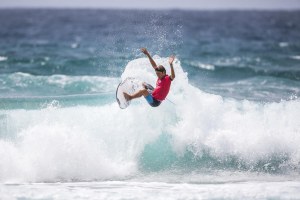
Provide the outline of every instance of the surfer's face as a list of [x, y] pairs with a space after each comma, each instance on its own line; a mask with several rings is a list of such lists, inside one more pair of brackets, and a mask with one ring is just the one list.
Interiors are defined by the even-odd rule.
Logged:
[[162, 78], [165, 76], [165, 72], [157, 71], [156, 70], [156, 75], [159, 76], [157, 77], [161, 79]]
[[159, 65], [157, 69], [155, 69], [156, 74], [158, 77], [159, 78], [163, 78], [165, 76], [166, 72], [163, 66], [160, 65], [160, 67]]

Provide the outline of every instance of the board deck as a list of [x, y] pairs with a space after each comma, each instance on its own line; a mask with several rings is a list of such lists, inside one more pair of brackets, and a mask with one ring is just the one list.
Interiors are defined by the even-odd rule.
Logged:
[[116, 92], [116, 99], [118, 103], [120, 108], [123, 109], [127, 108], [130, 104], [131, 101], [127, 101], [124, 96], [124, 92], [131, 95], [135, 93], [139, 90], [143, 88], [143, 84], [142, 81], [132, 77], [128, 77], [118, 85]]

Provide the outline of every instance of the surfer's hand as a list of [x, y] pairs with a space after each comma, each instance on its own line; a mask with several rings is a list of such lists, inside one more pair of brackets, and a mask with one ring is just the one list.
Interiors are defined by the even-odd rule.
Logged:
[[141, 48], [141, 51], [146, 55], [148, 55], [149, 54], [146, 48]]
[[175, 58], [175, 55], [171, 55], [169, 58], [169, 64], [172, 65]]

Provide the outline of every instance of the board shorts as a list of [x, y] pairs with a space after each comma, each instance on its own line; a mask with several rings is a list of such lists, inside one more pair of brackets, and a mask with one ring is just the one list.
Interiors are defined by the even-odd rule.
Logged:
[[154, 107], [158, 107], [161, 103], [161, 101], [157, 100], [154, 98], [152, 98], [154, 97], [150, 94], [145, 97], [145, 98], [150, 105], [150, 106]]
[[153, 99], [152, 92], [154, 89], [154, 87], [153, 86], [149, 84], [144, 82], [143, 84], [146, 90], [147, 89], [149, 93], [150, 94], [145, 97], [145, 98], [150, 105], [150, 106], [154, 107], [158, 107], [161, 103], [161, 101], [157, 100], [154, 98]]

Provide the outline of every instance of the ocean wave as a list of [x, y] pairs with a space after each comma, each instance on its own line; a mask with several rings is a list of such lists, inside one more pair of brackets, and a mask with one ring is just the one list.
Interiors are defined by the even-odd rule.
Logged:
[[255, 77], [246, 78], [241, 80], [237, 80], [231, 81], [230, 80], [219, 83], [212, 83], [203, 81], [200, 83], [198, 83], [203, 90], [210, 93], [216, 93], [221, 95], [226, 98], [233, 98], [241, 100], [247, 99], [248, 100], [260, 102], [280, 102], [283, 100], [288, 100], [297, 99], [300, 94], [300, 83], [290, 80], [283, 79], [279, 79], [275, 77], [265, 76], [253, 76]]
[[238, 78], [240, 79], [243, 78], [258, 76], [268, 76], [280, 78], [284, 78], [297, 81], [300, 80], [300, 71], [293, 69], [295, 70], [287, 69], [262, 69], [251, 67], [241, 67], [229, 66], [225, 67], [216, 65], [215, 68], [214, 72], [216, 73], [216, 76], [227, 77], [229, 77], [233, 79]]
[[[300, 160], [299, 144], [300, 140], [300, 128], [299, 124], [300, 112], [300, 100], [294, 100], [263, 104], [255, 102], [224, 99], [217, 95], [208, 94], [189, 84], [186, 73], [182, 69], [180, 61], [176, 60], [174, 64], [176, 75], [168, 97], [173, 103], [166, 101], [158, 108], [149, 107], [143, 98], [133, 101], [130, 107], [125, 110], [119, 109], [118, 104], [114, 101], [98, 106], [87, 106], [61, 107], [55, 102], [41, 109], [31, 110], [18, 109], [14, 110], [0, 110], [0, 181], [51, 181], [92, 180], [118, 180], [149, 172], [180, 170], [184, 173], [201, 169], [237, 171], [241, 170], [268, 173], [281, 173], [298, 172]], [[143, 58], [134, 60], [128, 63], [122, 77], [136, 77], [151, 84], [155, 83], [156, 78], [148, 60]], [[156, 62], [165, 66], [169, 74], [168, 59], [155, 57]]]
[[[185, 63], [193, 69], [205, 70], [207, 72], [204, 74], [211, 76], [216, 77], [218, 81], [222, 82], [222, 80], [227, 79], [231, 80], [241, 79], [249, 77], [260, 76], [270, 76], [280, 78], [284, 78], [297, 81], [300, 80], [300, 71], [296, 68], [292, 66], [278, 65], [279, 66], [266, 67], [268, 66], [262, 67], [266, 64], [261, 61], [261, 58], [252, 58], [235, 57], [231, 58], [225, 58], [219, 59], [215, 61], [210, 61], [210, 65], [203, 62], [197, 61], [193, 61]], [[300, 56], [294, 55], [296, 56], [290, 56], [291, 59], [299, 60]]]
[[115, 88], [118, 83], [119, 79], [118, 78], [98, 76], [74, 76], [62, 75], [40, 76], [36, 76], [28, 73], [16, 72], [18, 73], [6, 74], [0, 75], [0, 82], [1, 84], [0, 89], [2, 97], [17, 96], [45, 96], [45, 89], [48, 96], [62, 95], [83, 94], [102, 92], [111, 92]]
[[190, 62], [190, 66], [191, 65], [198, 68], [203, 69], [210, 70], [214, 70], [215, 68], [215, 66], [210, 64], [206, 64], [199, 62], [195, 61], [191, 61], [193, 62]]

